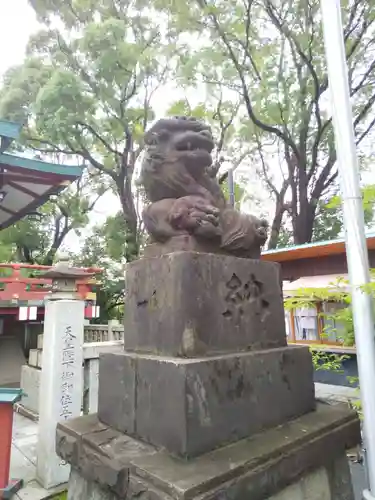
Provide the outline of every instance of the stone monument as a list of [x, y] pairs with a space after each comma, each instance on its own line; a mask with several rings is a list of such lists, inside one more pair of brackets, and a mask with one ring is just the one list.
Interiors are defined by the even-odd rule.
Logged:
[[211, 155], [214, 145], [210, 128], [194, 118], [175, 117], [158, 121], [145, 136], [146, 152], [142, 170], [142, 180], [150, 205], [144, 210], [144, 222], [151, 238], [142, 258], [128, 265], [126, 270], [125, 349], [100, 356], [98, 414], [59, 423], [57, 429], [57, 453], [73, 466], [69, 484], [69, 500], [88, 498], [98, 500], [136, 499], [149, 500], [211, 500], [312, 499], [351, 500], [352, 492], [345, 448], [357, 444], [361, 440], [357, 415], [345, 407], [315, 403], [311, 357], [307, 347], [288, 347], [286, 340], [281, 280], [278, 265], [260, 261], [260, 250], [267, 237], [267, 223], [255, 217], [241, 214], [227, 205], [216, 180]]
[[71, 267], [67, 258], [63, 257], [53, 268], [44, 273], [43, 277], [52, 279], [52, 289], [46, 298], [45, 311], [43, 356], [39, 390], [41, 395], [39, 399], [39, 432], [37, 450], [37, 478], [46, 490], [67, 482], [70, 472], [70, 466], [55, 454], [55, 440], [56, 424], [60, 421], [79, 416], [81, 412], [83, 388], [83, 344], [84, 322], [84, 302], [77, 294], [76, 281], [90, 275], [85, 271], [78, 268]]

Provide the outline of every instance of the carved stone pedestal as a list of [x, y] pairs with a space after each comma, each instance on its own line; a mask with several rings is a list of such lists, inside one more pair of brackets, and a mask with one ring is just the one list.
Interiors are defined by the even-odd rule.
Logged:
[[154, 500], [252, 500], [272, 498], [351, 500], [352, 495], [344, 448], [359, 443], [359, 421], [354, 413], [345, 408], [315, 405], [311, 358], [307, 347], [287, 347], [279, 268], [275, 264], [220, 255], [189, 252], [176, 252], [134, 262], [128, 266], [126, 276], [127, 289], [125, 311], [125, 352], [107, 353], [100, 356], [98, 415], [80, 418], [57, 426], [57, 450], [61, 457], [73, 466], [70, 484], [69, 500], [86, 498], [108, 500], [127, 498]]
[[238, 440], [267, 428], [281, 424], [291, 418], [304, 414], [314, 408], [314, 399], [311, 362], [309, 351], [304, 347], [285, 347], [276, 349], [190, 359], [172, 358], [131, 353], [103, 355], [100, 360], [99, 403], [98, 417], [104, 423], [118, 430], [164, 448], [177, 455], [189, 457], [209, 451], [225, 443]]
[[277, 264], [221, 255], [190, 252], [176, 252], [153, 258], [142, 259], [127, 266], [126, 279], [125, 348], [128, 351], [145, 352], [166, 356], [194, 357], [222, 353], [239, 352], [286, 346], [285, 324], [279, 268]]
[[352, 500], [353, 496], [348, 465], [344, 448], [354, 446], [359, 440], [359, 424], [356, 415], [344, 407], [319, 404], [316, 410], [285, 424], [186, 461], [175, 457], [167, 452], [118, 432], [100, 422], [95, 415], [74, 419], [57, 427], [57, 451], [73, 467], [69, 485], [68, 500], [133, 500], [180, 500], [184, 499], [205, 500]]

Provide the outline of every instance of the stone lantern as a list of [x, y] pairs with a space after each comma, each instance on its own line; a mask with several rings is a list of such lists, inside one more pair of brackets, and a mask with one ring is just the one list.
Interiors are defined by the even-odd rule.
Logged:
[[93, 276], [95, 273], [89, 273], [77, 267], [70, 266], [68, 257], [64, 256], [57, 262], [55, 266], [42, 275], [43, 278], [52, 279], [52, 288], [50, 294], [45, 298], [49, 300], [68, 299], [77, 298], [77, 280]]

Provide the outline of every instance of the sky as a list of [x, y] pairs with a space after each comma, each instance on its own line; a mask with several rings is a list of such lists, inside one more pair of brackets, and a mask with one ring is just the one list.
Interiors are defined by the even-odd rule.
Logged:
[[0, 17], [1, 21], [0, 40], [0, 76], [4, 73], [9, 66], [22, 62], [24, 55], [26, 45], [30, 35], [38, 29], [38, 25], [34, 11], [29, 5], [27, 0], [0, 0]]

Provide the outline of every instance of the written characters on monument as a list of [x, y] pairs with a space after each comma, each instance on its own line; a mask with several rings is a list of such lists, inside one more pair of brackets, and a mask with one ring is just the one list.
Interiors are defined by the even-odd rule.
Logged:
[[[61, 364], [60, 401], [59, 399], [60, 407], [59, 414], [60, 420], [67, 420], [73, 416], [73, 393], [76, 358], [76, 347], [75, 343], [76, 339], [76, 335], [73, 334], [71, 325], [66, 325], [63, 331], [62, 339]], [[66, 461], [62, 460], [58, 463], [61, 467], [66, 465]]]
[[69, 464], [56, 455], [56, 449], [54, 443], [56, 432], [56, 426], [59, 422], [64, 423], [80, 415], [82, 407], [83, 383], [83, 357], [84, 301], [77, 296], [76, 289], [76, 281], [82, 277], [82, 271], [70, 267], [65, 261], [61, 261], [52, 269], [45, 276], [53, 281], [53, 289], [46, 302], [45, 313], [43, 355], [44, 353], [43, 367], [41, 375], [41, 392], [43, 399], [39, 412], [39, 425], [42, 430], [39, 437], [37, 455], [37, 476], [44, 488], [49, 489], [67, 482], [70, 471]]
[[66, 326], [63, 336], [63, 344], [61, 360], [62, 371], [61, 374], [61, 380], [60, 417], [65, 420], [72, 416], [73, 392], [74, 367], [75, 365], [75, 348], [74, 341], [76, 337], [72, 332], [72, 326]]

